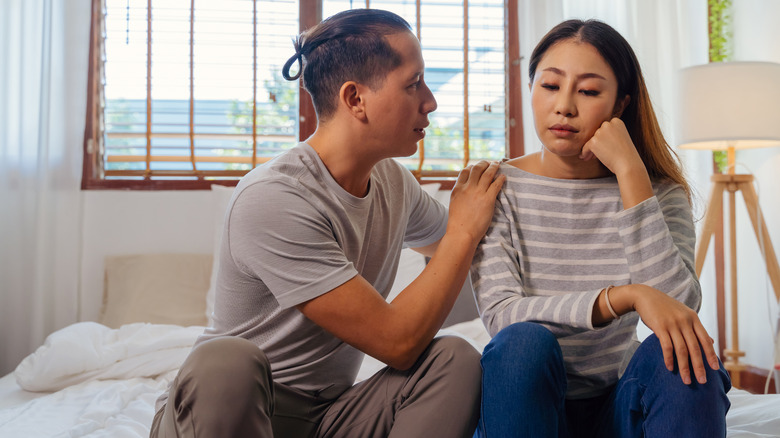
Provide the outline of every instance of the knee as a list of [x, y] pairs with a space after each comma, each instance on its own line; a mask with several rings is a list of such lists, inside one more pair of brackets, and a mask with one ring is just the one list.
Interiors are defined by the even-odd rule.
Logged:
[[482, 372], [480, 364], [480, 355], [473, 345], [464, 339], [457, 336], [442, 336], [434, 339], [431, 345], [431, 354], [442, 369], [446, 369], [446, 373], [457, 385], [469, 388], [479, 388], [481, 381], [481, 376]]
[[531, 372], [535, 369], [545, 370], [558, 366], [562, 367], [563, 359], [562, 352], [555, 336], [547, 329], [539, 324], [524, 322], [512, 324], [501, 330], [489, 343], [484, 350], [482, 360], [484, 366], [486, 362], [499, 364], [504, 363], [511, 367], [516, 367], [520, 364]]
[[186, 424], [201, 431], [198, 435], [213, 436], [239, 436], [238, 430], [257, 427], [247, 424], [267, 421], [273, 413], [273, 388], [270, 365], [265, 355], [256, 345], [244, 339], [235, 337], [222, 337], [203, 342], [194, 348], [182, 366], [170, 390], [165, 414], [168, 424]]
[[240, 398], [243, 392], [249, 398], [260, 387], [271, 388], [271, 369], [269, 361], [265, 355], [256, 345], [245, 339], [236, 337], [223, 337], [206, 341], [194, 348], [181, 368], [180, 384], [196, 384], [200, 393], [225, 394]]
[[[645, 339], [637, 349], [631, 361], [634, 369], [647, 376], [654, 376], [648, 381], [648, 385], [658, 385], [668, 388], [670, 384], [674, 386], [696, 388], [696, 391], [689, 392], [689, 396], [694, 397], [699, 396], [703, 398], [712, 400], [714, 395], [721, 395], [723, 399], [731, 387], [730, 379], [721, 362], [717, 370], [711, 368], [703, 356], [702, 359], [706, 373], [707, 383], [699, 384], [696, 379], [690, 359], [688, 363], [692, 381], [691, 385], [683, 385], [679, 372], [679, 364], [674, 356], [674, 369], [671, 373], [666, 366], [661, 345], [656, 335], [652, 334]], [[626, 374], [630, 373], [627, 368]]]
[[662, 348], [659, 340], [656, 334], [652, 333], [645, 340], [641, 342], [640, 346], [636, 350], [635, 355], [646, 356], [649, 358], [657, 358], [660, 354], [662, 357]]
[[[665, 364], [662, 346], [658, 338], [655, 334], [650, 334], [641, 344], [636, 350], [632, 356], [631, 361], [635, 367], [643, 371], [643, 373], [662, 373], [669, 374], [668, 369]], [[674, 369], [673, 374], [679, 375], [679, 364], [677, 361], [676, 353], [672, 352], [674, 363]], [[706, 359], [703, 358], [707, 372], [711, 371], [710, 367], [706, 365]], [[693, 374], [693, 370], [689, 359], [689, 368]]]
[[431, 345], [431, 353], [445, 363], [454, 368], [460, 370], [467, 374], [476, 374], [478, 376], [482, 373], [479, 363], [480, 355], [473, 345], [464, 339], [457, 336], [443, 336], [434, 339]]
[[233, 373], [241, 375], [248, 371], [261, 370], [270, 370], [270, 365], [264, 353], [255, 344], [245, 339], [231, 336], [212, 339], [202, 343], [193, 349], [188, 360], [196, 361], [201, 367], [218, 374], [224, 374]]
[[492, 393], [498, 388], [501, 396], [516, 400], [545, 400], [557, 404], [563, 401], [567, 386], [566, 373], [561, 349], [554, 335], [541, 325], [530, 323], [516, 323], [501, 330], [491, 341], [485, 349], [481, 361], [483, 372], [483, 389]]

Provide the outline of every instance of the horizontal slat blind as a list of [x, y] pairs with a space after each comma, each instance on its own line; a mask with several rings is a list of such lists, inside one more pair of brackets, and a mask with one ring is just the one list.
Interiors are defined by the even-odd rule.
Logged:
[[505, 11], [516, 10], [516, 0], [476, 0], [459, 2], [446, 0], [93, 0], [97, 8], [93, 22], [93, 46], [90, 58], [90, 108], [85, 145], [85, 188], [167, 188], [206, 188], [211, 180], [233, 185], [245, 173], [291, 147], [314, 130], [307, 117], [305, 127], [299, 122], [312, 111], [297, 82], [284, 81], [280, 68], [292, 53], [291, 38], [299, 33], [299, 15], [308, 24], [321, 8], [323, 17], [357, 6], [392, 10], [407, 19], [421, 40], [426, 66], [426, 80], [438, 100], [438, 110], [431, 115], [425, 139], [414, 156], [398, 159], [422, 180], [451, 180], [464, 165], [480, 159], [495, 159], [522, 154], [522, 131], [514, 121], [521, 120], [519, 91], [506, 89], [519, 78], [517, 43], [506, 39], [517, 33], [516, 20]]
[[290, 53], [290, 37], [298, 32], [298, 5], [297, 1], [195, 0], [107, 0], [105, 50], [105, 178], [204, 178], [241, 176], [257, 164], [265, 161], [297, 143], [298, 85], [283, 79], [280, 74], [281, 65]]

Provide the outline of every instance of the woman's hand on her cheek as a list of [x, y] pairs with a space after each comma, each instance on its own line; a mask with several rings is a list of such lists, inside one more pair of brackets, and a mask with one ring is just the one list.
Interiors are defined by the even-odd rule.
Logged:
[[580, 158], [587, 161], [596, 158], [613, 173], [617, 175], [622, 172], [629, 172], [640, 165], [644, 170], [644, 165], [622, 120], [616, 117], [603, 123], [587, 143], [583, 147]]

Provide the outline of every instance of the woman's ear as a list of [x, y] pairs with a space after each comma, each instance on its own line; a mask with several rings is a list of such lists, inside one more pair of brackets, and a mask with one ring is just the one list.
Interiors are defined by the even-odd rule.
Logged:
[[619, 118], [621, 117], [623, 112], [628, 105], [630, 101], [630, 95], [625, 95], [623, 99], [618, 100], [615, 105], [615, 107], [613, 111], [613, 117], [617, 117]]
[[347, 81], [341, 87], [339, 93], [339, 105], [346, 109], [349, 113], [360, 120], [364, 120], [366, 115], [365, 106], [365, 99], [361, 92], [361, 88], [355, 81]]

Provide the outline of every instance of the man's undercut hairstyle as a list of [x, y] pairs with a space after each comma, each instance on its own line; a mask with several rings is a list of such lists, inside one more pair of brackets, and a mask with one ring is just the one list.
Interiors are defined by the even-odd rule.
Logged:
[[[411, 27], [407, 21], [392, 12], [376, 9], [353, 9], [340, 12], [324, 20], [312, 28], [301, 33], [293, 42], [296, 52], [283, 66], [282, 73], [285, 79], [292, 80], [302, 77], [302, 85], [311, 96], [318, 119], [325, 120], [334, 114], [340, 89], [345, 82], [352, 81], [369, 86], [373, 90], [380, 88], [386, 75], [401, 64], [401, 55], [394, 51], [385, 37], [392, 34], [411, 31]], [[290, 68], [298, 62], [298, 73], [290, 75]]]

